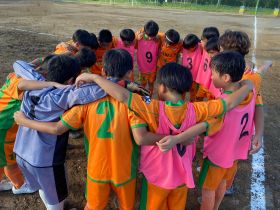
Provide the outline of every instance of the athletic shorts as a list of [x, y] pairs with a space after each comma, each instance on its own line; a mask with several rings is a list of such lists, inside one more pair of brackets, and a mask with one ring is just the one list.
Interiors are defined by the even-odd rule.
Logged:
[[147, 73], [143, 73], [139, 72], [139, 81], [142, 86], [143, 84], [146, 85], [147, 83], [147, 82], [151, 84], [152, 83], [154, 83], [156, 79], [156, 74], [157, 76], [156, 72]]
[[14, 126], [8, 130], [6, 129], [0, 129], [0, 166], [1, 168], [6, 166], [15, 164], [16, 162], [15, 153], [14, 155], [13, 151], [15, 140], [17, 129], [17, 125], [15, 130], [15, 126]]
[[104, 209], [107, 205], [110, 194], [110, 191], [113, 190], [117, 196], [119, 204], [119, 209], [122, 210], [134, 210], [135, 201], [136, 187], [136, 179], [134, 179], [125, 184], [118, 186], [116, 186], [111, 183], [99, 183], [92, 181], [88, 176], [87, 181], [86, 194], [87, 204], [87, 208], [84, 209], [97, 210]]
[[174, 189], [165, 189], [152, 184], [147, 182], [146, 178], [143, 175], [142, 183], [140, 207], [140, 210], [184, 210], [186, 206], [187, 194], [188, 190], [186, 186], [184, 185], [178, 187]]
[[54, 205], [59, 203], [65, 199], [68, 195], [67, 182], [66, 177], [66, 173], [64, 164], [59, 165], [51, 167], [43, 167], [41, 168], [32, 166], [27, 162], [18, 156], [16, 156], [17, 162], [25, 178], [26, 182], [30, 187], [31, 189], [36, 190], [41, 190], [44, 192], [46, 201], [49, 205]]
[[235, 175], [237, 171], [237, 162], [236, 160], [231, 168], [222, 168], [214, 164], [207, 158], [205, 158], [203, 162], [202, 168], [199, 177], [199, 186], [203, 188], [203, 189], [212, 190], [216, 190], [222, 181], [222, 180], [226, 180], [227, 184], [227, 188], [230, 188], [234, 179]]

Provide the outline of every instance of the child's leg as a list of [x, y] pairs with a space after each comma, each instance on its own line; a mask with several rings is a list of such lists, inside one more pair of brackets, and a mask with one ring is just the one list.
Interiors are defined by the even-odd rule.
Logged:
[[215, 202], [215, 190], [202, 189], [202, 201], [200, 210], [213, 210]]
[[105, 208], [107, 205], [110, 193], [110, 188], [111, 190], [110, 184], [104, 183], [96, 183], [91, 180], [88, 177], [87, 182], [87, 193], [86, 197], [87, 201], [87, 205], [86, 205], [85, 209], [96, 210], [105, 209]]
[[151, 93], [151, 97], [153, 95], [154, 85], [156, 78], [156, 72], [153, 72], [149, 74], [148, 77], [148, 81], [149, 89]]
[[184, 210], [186, 206], [187, 196], [188, 188], [185, 186], [181, 186], [183, 187], [178, 187], [178, 188], [171, 191], [168, 196], [167, 200], [168, 210]]
[[218, 187], [215, 192], [215, 201], [214, 210], [218, 210], [219, 207], [224, 197], [224, 196], [226, 189], [226, 181], [224, 178]]
[[164, 189], [156, 186], [147, 182], [147, 181], [144, 176], [142, 182], [142, 188], [140, 206], [140, 210], [168, 210], [167, 201], [168, 194], [170, 193], [170, 190]]
[[133, 210], [134, 208], [135, 202], [136, 184], [136, 179], [134, 179], [128, 183], [121, 186], [115, 187], [117, 186], [112, 185], [112, 187], [116, 194], [118, 198], [119, 204], [119, 209], [122, 210]]
[[42, 190], [39, 190], [39, 194], [42, 200], [45, 205], [47, 210], [63, 210], [64, 208], [64, 204], [65, 200], [64, 200], [57, 204], [53, 205], [49, 205], [47, 202], [47, 200], [45, 194]]
[[139, 82], [141, 85], [141, 86], [145, 88], [147, 84], [147, 74], [146, 74], [139, 72]]
[[5, 174], [9, 179], [15, 187], [17, 189], [21, 187], [24, 183], [24, 178], [21, 171], [20, 170], [17, 164], [15, 163], [16, 164], [8, 165], [4, 168]]

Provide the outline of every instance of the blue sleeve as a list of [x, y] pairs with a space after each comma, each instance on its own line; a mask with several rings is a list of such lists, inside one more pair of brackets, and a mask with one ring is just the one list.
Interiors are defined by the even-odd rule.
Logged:
[[36, 71], [33, 65], [24, 61], [17, 60], [13, 65], [14, 72], [19, 76], [23, 78], [23, 79], [32, 80], [45, 81], [45, 79], [41, 74]]

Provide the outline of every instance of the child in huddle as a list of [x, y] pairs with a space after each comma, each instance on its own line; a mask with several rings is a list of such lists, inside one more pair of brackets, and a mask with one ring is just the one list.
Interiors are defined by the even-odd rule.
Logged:
[[[177, 63], [168, 63], [160, 70], [158, 75], [159, 83], [158, 94], [161, 101], [150, 99], [133, 94], [121, 87], [97, 75], [92, 75], [84, 74], [79, 76], [76, 81], [78, 82], [95, 82], [109, 94], [118, 100], [127, 104], [129, 108], [135, 112], [148, 123], [149, 130], [161, 134], [176, 134], [182, 132], [195, 123], [205, 121], [208, 117], [221, 116], [226, 112], [230, 110], [241, 102], [246, 96], [252, 88], [246, 85], [241, 87], [239, 90], [226, 99], [214, 100], [208, 102], [190, 103], [185, 103], [183, 96], [189, 89], [192, 83], [192, 76], [188, 69]], [[158, 146], [142, 146], [141, 151], [140, 170], [144, 175], [141, 200], [141, 210], [147, 209], [151, 210], [158, 209], [177, 209], [175, 210], [185, 209], [187, 193], [187, 187], [192, 188], [194, 185], [191, 168], [194, 151], [194, 145], [186, 147], [179, 145], [168, 153], [164, 154], [160, 152]]]
[[[135, 52], [135, 34], [133, 30], [131, 29], [123, 29], [120, 33], [120, 40], [119, 38], [117, 44], [116, 48], [127, 50], [130, 54], [133, 60], [133, 64], [134, 64]], [[134, 72], [133, 70], [131, 76], [130, 80], [133, 81], [134, 81]]]
[[[208, 120], [208, 132], [209, 136], [205, 138], [203, 155], [204, 160], [199, 179], [199, 183], [202, 188], [202, 199], [201, 210], [209, 210], [218, 209], [220, 204], [223, 199], [226, 189], [230, 187], [231, 185], [237, 170], [237, 161], [247, 159], [251, 144], [251, 140], [254, 128], [253, 123], [255, 108], [256, 92], [254, 88], [253, 93], [250, 93], [240, 105], [229, 112], [227, 112], [223, 118], [217, 119], [212, 119]], [[212, 77], [214, 85], [218, 88], [222, 88], [223, 92], [220, 98], [226, 98], [235, 92], [239, 86], [239, 82], [242, 78], [245, 68], [245, 61], [241, 54], [232, 51], [230, 52], [223, 52], [213, 57], [213, 60], [211, 61]], [[183, 133], [173, 138], [166, 137], [157, 144], [160, 146], [161, 150], [166, 152], [176, 144], [181, 143], [187, 143]], [[258, 143], [253, 142], [253, 149], [249, 152], [252, 153], [258, 151]], [[206, 131], [206, 127], [205, 125], [195, 134], [199, 134]]]
[[159, 32], [159, 36], [161, 39], [161, 45], [158, 58], [157, 65], [157, 70], [159, 70], [167, 63], [173, 62], [177, 62], [179, 57], [179, 54], [182, 49], [182, 40], [180, 39], [180, 35], [176, 30], [172, 29], [171, 29], [166, 32], [166, 33], [162, 35]]
[[111, 31], [106, 29], [102, 29], [99, 33], [98, 37], [98, 41], [99, 45], [95, 52], [97, 60], [96, 59], [96, 64], [91, 67], [90, 72], [96, 74], [101, 75], [102, 70], [103, 66], [102, 59], [103, 59], [103, 55], [109, 50], [116, 47], [117, 43], [117, 38], [113, 36], [112, 35]]
[[186, 67], [191, 71], [193, 79], [193, 83], [191, 88], [190, 91], [190, 101], [195, 101], [196, 93], [197, 95], [197, 90], [199, 89], [199, 85], [196, 81], [196, 79], [198, 71], [202, 56], [203, 50], [200, 40], [196, 35], [192, 34], [188, 34], [184, 39], [183, 44], [183, 48], [181, 53], [182, 61], [182, 65]]
[[200, 64], [197, 75], [196, 80], [199, 84], [198, 97], [197, 95], [196, 100], [199, 101], [203, 100], [203, 97], [199, 97], [200, 93], [199, 95], [199, 92], [205, 92], [205, 90], [209, 89], [211, 82], [211, 70], [209, 66], [211, 59], [205, 48], [207, 42], [212, 38], [218, 38], [220, 34], [219, 33], [218, 29], [215, 27], [207, 27], [205, 28], [204, 28], [201, 39], [202, 46], [203, 48], [203, 52]]
[[[61, 135], [70, 129], [76, 129], [83, 126], [88, 144], [87, 192], [87, 204], [85, 209], [95, 209], [100, 210], [106, 207], [111, 189], [116, 192], [121, 210], [134, 210], [135, 191], [136, 177], [138, 161], [138, 148], [136, 144], [153, 144], [163, 136], [147, 133], [146, 124], [123, 104], [119, 103], [109, 95], [98, 101], [84, 105], [75, 106], [64, 114], [59, 122], [47, 123], [34, 121], [20, 117], [20, 113], [14, 116], [18, 123], [40, 131], [52, 134]], [[133, 66], [132, 58], [128, 52], [122, 49], [114, 49], [106, 52], [104, 56], [104, 69], [106, 76], [119, 80], [126, 77], [130, 72]], [[135, 143], [131, 135], [131, 129], [135, 139]], [[86, 74], [84, 75], [92, 76], [92, 74]]]
[[139, 71], [139, 79], [140, 83], [144, 88], [148, 83], [148, 88], [152, 95], [154, 87], [154, 83], [156, 79], [157, 61], [159, 54], [159, 49], [161, 45], [161, 42], [159, 37], [158, 36], [159, 27], [157, 23], [152, 20], [150, 20], [145, 24], [143, 32], [141, 29], [137, 34], [136, 39], [137, 40], [136, 44], [137, 52], [137, 63]]
[[63, 42], [57, 45], [55, 49], [54, 54], [63, 54], [65, 53], [69, 55], [73, 55], [76, 54], [81, 47], [88, 47], [93, 50], [97, 49], [98, 45], [97, 39], [95, 35], [96, 34], [91, 34], [87, 31], [85, 30], [79, 29], [74, 32], [74, 33], [71, 40], [67, 42]]
[[[215, 87], [212, 81], [211, 76], [210, 79], [210, 83], [209, 88], [205, 88], [204, 86], [201, 87], [197, 93], [196, 97], [200, 100], [202, 100], [205, 98], [209, 100], [217, 98], [221, 95], [221, 93], [219, 89]], [[213, 37], [208, 40], [205, 46], [205, 49], [210, 59], [211, 59], [220, 52], [219, 39], [218, 37]]]
[[[25, 183], [24, 178], [16, 162], [16, 159], [13, 150], [18, 126], [16, 125], [12, 116], [14, 112], [18, 111], [20, 108], [23, 94], [25, 90], [40, 89], [47, 87], [54, 86], [58, 86], [58, 84], [54, 82], [43, 82], [31, 81], [25, 80], [14, 73], [10, 73], [7, 77], [5, 84], [2, 87], [0, 91], [0, 104], [1, 108], [0, 115], [0, 119], [1, 123], [0, 128], [0, 179], [0, 191], [5, 190], [9, 190], [13, 188], [13, 192], [16, 194], [20, 194], [16, 192], [20, 189], [20, 193], [33, 193], [34, 191]], [[3, 174], [5, 174], [12, 183], [2, 180]], [[40, 68], [45, 68], [45, 64], [44, 62]], [[48, 59], [46, 57], [46, 62]]]

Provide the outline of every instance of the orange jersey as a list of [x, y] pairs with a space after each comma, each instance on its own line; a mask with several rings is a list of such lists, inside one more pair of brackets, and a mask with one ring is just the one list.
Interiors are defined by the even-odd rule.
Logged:
[[178, 56], [182, 49], [183, 44], [181, 40], [177, 44], [173, 45], [168, 45], [165, 40], [165, 35], [161, 33], [160, 32], [159, 36], [161, 40], [161, 43], [159, 55], [157, 63], [157, 69], [159, 69], [166, 64], [172, 62], [177, 62], [177, 60]]
[[[150, 103], [145, 101], [142, 97], [136, 94], [131, 93], [128, 104], [129, 108], [134, 111], [144, 120], [148, 122], [149, 130], [155, 133], [158, 127], [159, 119], [159, 101], [152, 99]], [[223, 100], [222, 99], [218, 100], [214, 100], [206, 102], [195, 102], [193, 103], [196, 114], [196, 122], [200, 122], [204, 121], [209, 117], [222, 116], [226, 110], [226, 108]], [[185, 117], [185, 113], [188, 108], [188, 104], [180, 100], [176, 105], [170, 102], [166, 102], [165, 112], [169, 119], [171, 123], [175, 126], [180, 125], [183, 121]]]
[[83, 126], [84, 128], [85, 135], [88, 141], [88, 167], [87, 169], [88, 177], [92, 182], [106, 183], [110, 182], [117, 186], [124, 184], [136, 177], [138, 158], [138, 147], [133, 140], [131, 133], [131, 128], [146, 126], [145, 122], [138, 117], [132, 112], [127, 109], [127, 106], [117, 101], [110, 96], [107, 96], [97, 101], [86, 105], [76, 106], [66, 112], [61, 118], [64, 125], [72, 129], [77, 129]]
[[14, 112], [18, 111], [20, 108], [22, 97], [22, 92], [18, 90], [18, 85], [22, 78], [17, 77], [15, 73], [10, 73], [7, 77], [5, 84], [2, 87], [0, 91], [0, 129], [8, 129], [12, 128], [14, 124], [14, 120], [13, 116]]
[[95, 65], [93, 65], [90, 69], [90, 71], [91, 73], [101, 75], [102, 70], [103, 66], [103, 56], [106, 52], [108, 50], [112, 49], [116, 47], [118, 42], [118, 38], [114, 36], [113, 37], [112, 42], [108, 48], [109, 49], [105, 49], [100, 47], [94, 51], [96, 55], [96, 61]]
[[75, 51], [76, 52], [69, 51], [69, 48], [68, 50], [67, 45], [73, 46], [73, 49], [74, 47], [75, 49], [73, 40], [71, 40], [65, 43], [61, 43], [57, 45], [55, 49], [54, 54], [59, 54], [57, 55], [62, 54], [68, 53], [66, 54], [71, 53], [69, 54], [73, 55], [77, 52]]

